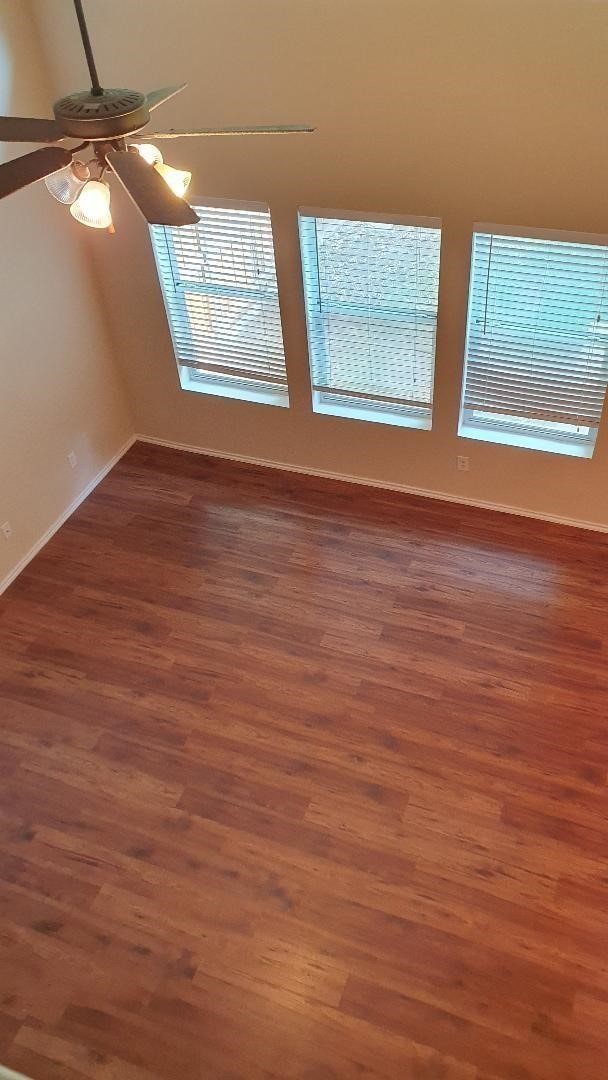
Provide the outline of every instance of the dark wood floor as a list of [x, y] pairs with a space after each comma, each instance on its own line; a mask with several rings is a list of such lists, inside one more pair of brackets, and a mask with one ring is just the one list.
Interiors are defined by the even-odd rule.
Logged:
[[608, 538], [465, 508], [247, 468], [137, 444], [0, 600], [0, 1061], [39, 1080], [171, 1080], [293, 1078], [301, 1080], [604, 1080], [608, 1074]]

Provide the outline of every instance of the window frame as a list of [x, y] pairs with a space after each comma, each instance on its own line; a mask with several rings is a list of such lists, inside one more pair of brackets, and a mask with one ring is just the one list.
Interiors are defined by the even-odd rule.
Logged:
[[[440, 217], [325, 208], [303, 206], [298, 208], [298, 228], [308, 349], [308, 367], [313, 413], [421, 430], [432, 430], [438, 312], [442, 235], [442, 221]], [[431, 400], [417, 411], [415, 406], [390, 401], [387, 397], [370, 392], [368, 396], [357, 393], [339, 393], [330, 388], [326, 390], [315, 386], [313, 351], [312, 340], [320, 341], [324, 317], [320, 292], [320, 278], [317, 261], [313, 280], [318, 291], [314, 309], [310, 306], [307, 281], [311, 276], [312, 265], [309, 256], [309, 242], [304, 240], [302, 226], [304, 221], [315, 218], [325, 220], [342, 220], [360, 223], [389, 224], [433, 229], [439, 232], [439, 261], [435, 318], [429, 317], [433, 325], [433, 357], [431, 377]], [[363, 316], [369, 316], [370, 306], [351, 304], [344, 302], [335, 302], [336, 314], [355, 315], [358, 308]], [[387, 317], [387, 312], [377, 308], [378, 318]], [[411, 318], [421, 317], [414, 311]]]
[[[608, 236], [603, 234], [480, 223], [474, 223], [471, 234], [469, 281], [465, 338], [457, 435], [462, 438], [586, 459], [591, 459], [594, 453], [599, 426], [577, 425], [586, 428], [586, 433], [561, 434], [541, 427], [539, 421], [509, 418], [493, 421], [473, 418], [470, 414], [480, 410], [469, 409], [465, 404], [473, 305], [475, 240], [477, 235], [491, 235], [581, 245], [608, 247]], [[603, 393], [608, 394], [608, 377], [607, 373], [607, 387]], [[495, 417], [503, 415], [495, 412]]]
[[[239, 210], [266, 214], [270, 225], [276, 292], [267, 292], [264, 298], [264, 290], [236, 285], [211, 285], [206, 288], [202, 283], [187, 282], [189, 291], [208, 296], [223, 296], [241, 299], [276, 299], [285, 367], [285, 378], [284, 389], [277, 389], [262, 385], [256, 387], [254, 379], [247, 377], [240, 379], [228, 371], [221, 372], [219, 363], [217, 374], [188, 366], [180, 357], [176, 331], [170, 311], [168, 296], [169, 289], [161, 265], [154, 229], [161, 230], [167, 258], [172, 268], [176, 259], [175, 250], [170, 250], [171, 226], [149, 226], [150, 242], [154, 256], [158, 280], [161, 290], [180, 385], [183, 390], [247, 402], [290, 408], [289, 391], [286, 367], [282, 311], [276, 271], [276, 249], [272, 214], [268, 203], [255, 201], [193, 196], [188, 199], [193, 208]], [[184, 288], [174, 279], [172, 302], [179, 308], [182, 319], [189, 321]]]

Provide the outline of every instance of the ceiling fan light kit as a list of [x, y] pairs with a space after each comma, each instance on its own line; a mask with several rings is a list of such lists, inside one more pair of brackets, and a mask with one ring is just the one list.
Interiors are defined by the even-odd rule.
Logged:
[[[122, 184], [140, 212], [150, 224], [181, 226], [197, 223], [198, 217], [183, 197], [190, 183], [191, 173], [166, 164], [159, 150], [148, 140], [192, 137], [289, 134], [310, 132], [314, 129], [305, 125], [266, 126], [145, 133], [139, 143], [139, 134], [149, 122], [151, 112], [185, 88], [185, 84], [163, 88], [146, 94], [131, 89], [105, 89], [100, 85], [81, 0], [73, 0], [91, 81], [91, 89], [63, 96], [54, 106], [54, 119], [0, 117], [0, 141], [48, 144], [41, 148], [0, 165], [0, 199], [44, 177], [48, 191], [55, 199], [70, 207], [70, 213], [79, 222], [93, 228], [113, 230], [110, 208], [110, 189], [105, 175], [110, 170]], [[56, 145], [67, 139], [79, 139], [80, 144], [71, 149]], [[89, 160], [82, 160], [83, 151], [92, 155]]]
[[84, 185], [79, 195], [70, 207], [70, 213], [77, 221], [92, 228], [103, 229], [112, 227], [112, 219], [110, 209], [110, 192], [109, 185], [104, 180], [89, 180]]
[[154, 144], [143, 143], [141, 144], [131, 144], [130, 149], [134, 149], [151, 165], [158, 171], [170, 188], [177, 195], [183, 197], [190, 183], [192, 175], [189, 171], [180, 170], [166, 164], [160, 151]]
[[190, 183], [192, 174], [188, 171], [180, 170], [166, 164], [162, 161], [153, 166], [162, 177], [172, 191], [177, 195], [183, 197]]
[[45, 184], [50, 194], [58, 201], [65, 205], [70, 205], [75, 201], [85, 184], [90, 178], [90, 170], [88, 165], [84, 162], [74, 159], [70, 164], [45, 178]]
[[163, 164], [163, 158], [159, 149], [152, 144], [146, 143], [142, 143], [140, 144], [130, 144], [130, 148], [134, 149], [151, 165]]

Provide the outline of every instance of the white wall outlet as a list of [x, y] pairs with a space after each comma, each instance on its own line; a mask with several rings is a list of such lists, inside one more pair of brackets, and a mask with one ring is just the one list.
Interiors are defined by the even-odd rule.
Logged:
[[67, 459], [72, 469], [76, 467], [77, 463], [77, 456], [73, 450], [67, 454]]
[[12, 537], [12, 528], [9, 522], [5, 520], [0, 527], [1, 531], [7, 541]]
[[469, 471], [470, 466], [469, 463], [469, 456], [459, 455], [457, 458], [457, 469], [460, 471]]

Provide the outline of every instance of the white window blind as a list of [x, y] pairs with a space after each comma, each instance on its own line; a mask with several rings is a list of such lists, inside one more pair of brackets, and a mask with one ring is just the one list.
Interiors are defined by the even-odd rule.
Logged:
[[200, 220], [197, 224], [184, 227], [151, 226], [151, 234], [171, 332], [183, 386], [241, 397], [246, 396], [287, 404], [287, 384], [270, 214], [267, 208], [256, 204], [234, 204], [195, 205]]
[[591, 456], [601, 416], [608, 377], [608, 247], [595, 243], [483, 232], [474, 233], [460, 434], [564, 452]]
[[384, 422], [431, 426], [441, 230], [438, 221], [373, 219], [306, 210], [300, 213], [300, 233], [314, 410]]

